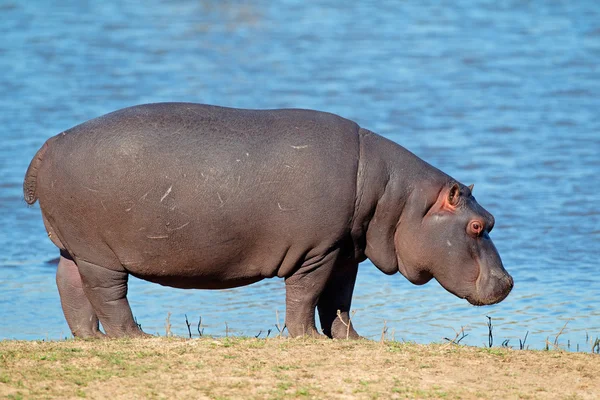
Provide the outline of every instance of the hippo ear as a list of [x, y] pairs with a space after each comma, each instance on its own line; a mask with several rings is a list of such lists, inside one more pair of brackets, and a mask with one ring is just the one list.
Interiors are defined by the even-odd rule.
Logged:
[[472, 194], [474, 188], [474, 184], [470, 184], [472, 185], [468, 186], [469, 189]]
[[454, 208], [458, 206], [460, 193], [460, 186], [456, 183], [454, 183], [448, 192], [447, 199], [447, 203]]

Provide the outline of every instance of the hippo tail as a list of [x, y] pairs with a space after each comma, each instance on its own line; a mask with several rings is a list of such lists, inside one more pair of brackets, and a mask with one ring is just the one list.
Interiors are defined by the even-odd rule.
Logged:
[[39, 168], [42, 164], [44, 155], [47, 150], [52, 139], [52, 138], [45, 142], [43, 146], [38, 150], [31, 162], [27, 170], [24, 181], [23, 186], [24, 198], [26, 202], [30, 205], [34, 204], [38, 199], [37, 190], [37, 177]]

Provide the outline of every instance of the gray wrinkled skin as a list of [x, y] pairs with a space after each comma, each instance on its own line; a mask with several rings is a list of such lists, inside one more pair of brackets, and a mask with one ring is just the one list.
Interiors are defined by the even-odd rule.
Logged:
[[334, 338], [359, 337], [352, 326], [347, 327], [358, 264], [368, 258], [387, 275], [399, 272], [416, 285], [435, 278], [452, 293], [476, 305], [493, 304], [505, 298], [514, 286], [489, 236], [495, 220], [476, 201], [469, 189], [398, 145], [336, 115], [308, 110], [245, 110], [186, 103], [161, 103], [126, 108], [87, 122], [49, 139], [33, 158], [24, 181], [25, 200], [32, 205], [38, 198], [48, 235], [62, 252], [56, 276], [63, 310], [73, 335], [80, 337], [100, 337], [99, 322], [108, 337], [143, 335], [133, 318], [126, 296], [128, 274], [156, 283], [181, 288], [220, 289], [245, 285], [276, 276], [286, 279], [286, 324], [291, 336], [316, 335], [315, 320], [316, 308], [325, 334]]

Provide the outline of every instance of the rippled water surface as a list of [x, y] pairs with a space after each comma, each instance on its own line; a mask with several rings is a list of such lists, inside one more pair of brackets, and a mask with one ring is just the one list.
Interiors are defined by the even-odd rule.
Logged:
[[[46, 237], [38, 206], [28, 208], [22, 199], [22, 178], [32, 156], [48, 137], [96, 116], [133, 104], [163, 101], [188, 101], [249, 108], [301, 107], [335, 112], [395, 141], [466, 184], [475, 183], [477, 200], [495, 215], [497, 223], [492, 236], [516, 285], [509, 298], [497, 305], [478, 309], [451, 295], [434, 282], [421, 287], [413, 286], [399, 275], [385, 276], [367, 261], [361, 265], [353, 302], [357, 331], [370, 338], [379, 338], [385, 324], [389, 337], [422, 342], [441, 341], [463, 326], [469, 335], [462, 342], [478, 346], [487, 342], [486, 314], [493, 318], [495, 345], [508, 338], [512, 347], [529, 332], [527, 344], [540, 349], [548, 336], [551, 342], [568, 320], [559, 344], [589, 350], [586, 336], [600, 336], [600, 9], [595, 2], [495, 1], [422, 2], [372, 1], [351, 2], [323, 1], [310, 5], [303, 1], [262, 2], [148, 1], [139, 7], [116, 1], [75, 2], [69, 7], [44, 1], [0, 2], [0, 237], [0, 338], [57, 339], [70, 335], [63, 317], [54, 281], [56, 249]], [[282, 280], [269, 280], [244, 288], [220, 291], [177, 290], [132, 279], [129, 295], [134, 314], [147, 332], [164, 334], [164, 321], [170, 311], [173, 333], [187, 334], [184, 313], [195, 323], [201, 314], [206, 334], [224, 335], [226, 322], [234, 334], [254, 335], [275, 328], [277, 311], [283, 322], [284, 292]]]

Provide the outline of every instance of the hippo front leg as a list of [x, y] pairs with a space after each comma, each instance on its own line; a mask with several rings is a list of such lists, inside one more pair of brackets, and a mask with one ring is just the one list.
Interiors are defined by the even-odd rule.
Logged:
[[354, 329], [350, 320], [350, 311], [352, 296], [358, 270], [358, 263], [352, 259], [345, 262], [340, 262], [335, 268], [324, 290], [319, 299], [317, 307], [324, 334], [331, 338], [338, 339], [358, 339], [360, 337]]
[[83, 283], [83, 288], [85, 293], [95, 310], [107, 336], [112, 337], [145, 336], [145, 335], [134, 320], [128, 301], [126, 297], [127, 289], [128, 273], [125, 271], [117, 271], [100, 266], [81, 260], [76, 260]]
[[56, 274], [56, 282], [60, 296], [61, 304], [65, 317], [73, 336], [81, 338], [100, 337], [105, 336], [99, 329], [99, 319], [90, 302], [84, 292], [83, 288], [83, 284], [76, 264], [68, 255], [61, 252]]
[[305, 336], [322, 337], [318, 332], [315, 325], [315, 309], [321, 295], [334, 268], [339, 251], [334, 251], [317, 262], [304, 265], [291, 276], [285, 279], [286, 291], [286, 326], [291, 337]]

